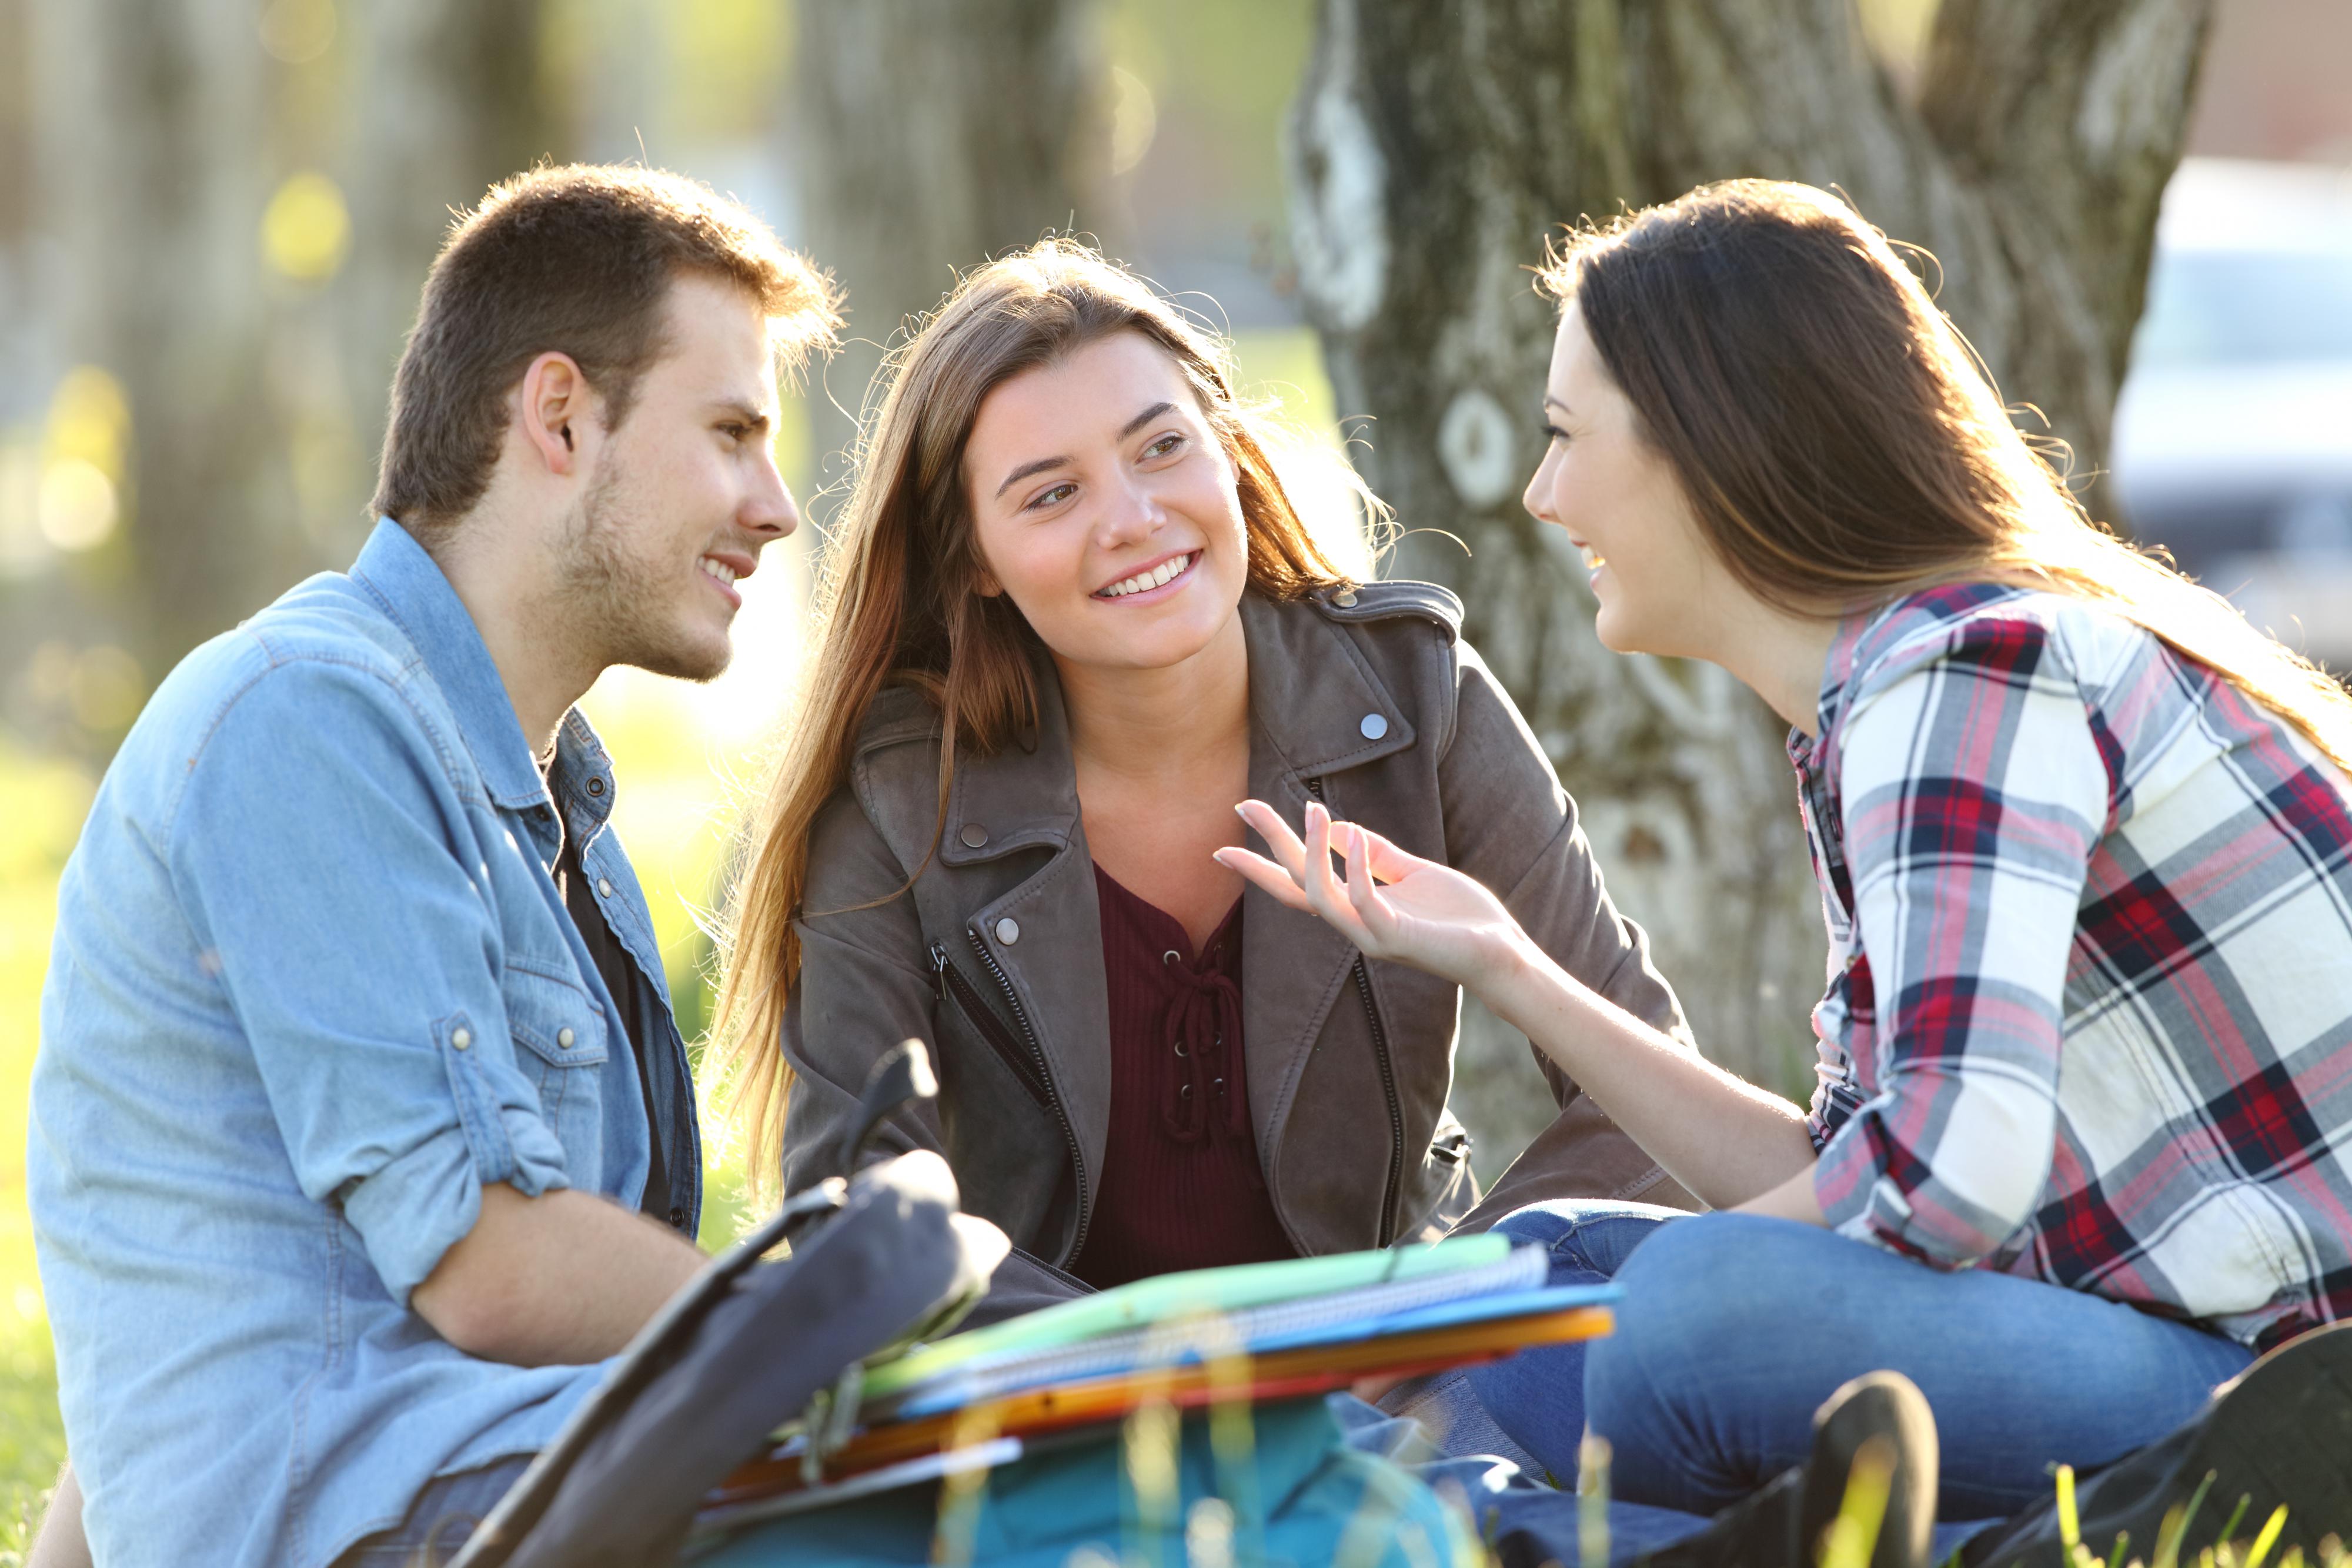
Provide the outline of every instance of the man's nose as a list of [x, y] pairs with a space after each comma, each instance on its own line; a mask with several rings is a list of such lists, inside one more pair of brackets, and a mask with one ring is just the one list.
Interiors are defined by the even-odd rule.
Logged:
[[759, 546], [789, 537], [801, 524], [802, 515], [789, 486], [777, 475], [771, 485], [764, 486], [748, 500], [738, 519]]

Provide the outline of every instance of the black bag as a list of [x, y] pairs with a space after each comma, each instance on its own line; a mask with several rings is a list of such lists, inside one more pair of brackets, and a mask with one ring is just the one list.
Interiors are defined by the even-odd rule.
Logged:
[[[943, 1159], [919, 1151], [793, 1196], [780, 1213], [713, 1261], [637, 1335], [607, 1376], [476, 1531], [450, 1568], [640, 1568], [676, 1561], [702, 1497], [852, 1366], [908, 1339], [935, 1335], [982, 1294], [1008, 1242], [992, 1225], [958, 1212], [958, 1190]], [[844, 1153], [852, 1166], [874, 1124], [908, 1096], [936, 1092], [918, 1044], [879, 1064], [866, 1097], [870, 1113]], [[789, 1239], [793, 1255], [774, 1263], [761, 1258]]]

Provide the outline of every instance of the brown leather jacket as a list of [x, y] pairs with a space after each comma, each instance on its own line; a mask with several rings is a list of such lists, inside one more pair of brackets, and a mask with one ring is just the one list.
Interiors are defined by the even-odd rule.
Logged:
[[[786, 1190], [826, 1174], [871, 1062], [902, 1038], [930, 1043], [942, 1086], [935, 1112], [902, 1113], [883, 1142], [943, 1153], [969, 1210], [998, 1224], [1025, 1253], [1065, 1265], [1082, 1246], [1103, 1159], [1111, 1082], [1097, 892], [1083, 831], [1058, 680], [1040, 652], [1041, 724], [1035, 747], [960, 759], [935, 856], [939, 720], [918, 693], [892, 688], [866, 716], [845, 787], [814, 825], [799, 977], [782, 1041], [794, 1073], [783, 1142]], [[1310, 795], [1422, 855], [1459, 867], [1496, 891], [1542, 948], [1602, 995], [1663, 1030], [1688, 1038], [1675, 998], [1648, 959], [1644, 935], [1612, 908], [1570, 802], [1512, 702], [1459, 634], [1460, 604], [1442, 587], [1387, 581], [1287, 604], [1244, 596], [1252, 716], [1250, 789], [1297, 823]], [[1279, 1218], [1301, 1254], [1326, 1254], [1480, 1227], [1528, 1201], [1580, 1195], [1696, 1206], [1559, 1071], [1538, 1056], [1562, 1113], [1480, 1203], [1465, 1133], [1448, 1109], [1459, 993], [1454, 985], [1405, 967], [1362, 960], [1344, 936], [1251, 889], [1244, 894], [1244, 1057], [1257, 1145]]]

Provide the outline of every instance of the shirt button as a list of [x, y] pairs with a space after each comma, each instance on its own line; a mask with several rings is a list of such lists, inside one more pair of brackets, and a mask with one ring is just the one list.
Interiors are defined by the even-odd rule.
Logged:
[[1343, 590], [1333, 595], [1332, 603], [1343, 608], [1353, 608], [1358, 602], [1358, 595], [1351, 590]]
[[569, 1049], [574, 1044], [576, 1037], [574, 1031], [569, 1026], [559, 1030], [557, 1036], [557, 1042], [560, 1048]]
[[591, 777], [585, 783], [586, 791], [593, 796], [601, 796], [604, 790], [604, 781], [599, 777]]
[[451, 1044], [454, 1049], [461, 1051], [469, 1049], [472, 1040], [470, 1031], [463, 1027], [455, 1030], [451, 1037]]
[[600, 878], [597, 883], [597, 890], [601, 896], [610, 897], [613, 893], [613, 885], [609, 879]]
[[673, 1206], [669, 1211], [668, 1219], [671, 1227], [683, 1230], [687, 1218], [682, 1207]]
[[965, 846], [975, 849], [987, 844], [989, 835], [984, 827], [976, 823], [967, 823], [961, 831], [959, 837]]
[[1020, 936], [1020, 927], [1015, 920], [1008, 916], [999, 920], [993, 929], [1000, 943], [1008, 946], [1017, 943]]
[[1372, 713], [1363, 716], [1360, 723], [1360, 731], [1367, 739], [1379, 740], [1384, 737], [1388, 729], [1388, 722], [1381, 714]]

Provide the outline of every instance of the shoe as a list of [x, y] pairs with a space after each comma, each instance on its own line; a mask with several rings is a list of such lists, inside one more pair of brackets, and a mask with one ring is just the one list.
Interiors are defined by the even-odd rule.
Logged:
[[1895, 1372], [1876, 1372], [1843, 1385], [1815, 1412], [1812, 1445], [1803, 1467], [1785, 1472], [1757, 1493], [1717, 1516], [1705, 1530], [1643, 1559], [1643, 1568], [1811, 1568], [1820, 1562], [1830, 1528], [1838, 1520], [1857, 1460], [1867, 1455], [1887, 1468], [1887, 1495], [1881, 1524], [1868, 1557], [1869, 1568], [1927, 1568], [1936, 1504], [1938, 1448], [1932, 1416], [1925, 1398], [1908, 1379]]
[[[2191, 1563], [2227, 1531], [2232, 1541], [2252, 1541], [2281, 1505], [2287, 1509], [2286, 1524], [2267, 1556], [2273, 1563], [2298, 1544], [2312, 1562], [2327, 1534], [2352, 1542], [2352, 1322], [2311, 1331], [2259, 1358], [2240, 1376], [2219, 1388], [2200, 1416], [2163, 1439], [2117, 1460], [2077, 1483], [2078, 1539], [2097, 1557], [2107, 1557], [2118, 1534], [2129, 1536], [2124, 1557], [2153, 1563], [2167, 1514], [2203, 1494], [2178, 1550], [2179, 1562]], [[1969, 1540], [1960, 1552], [1966, 1568], [2063, 1568], [2066, 1559], [2053, 1499]]]

